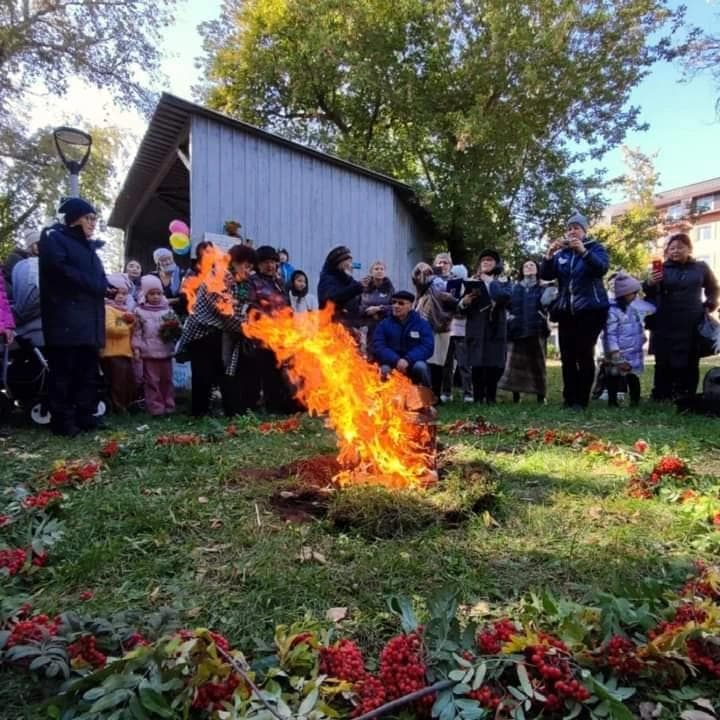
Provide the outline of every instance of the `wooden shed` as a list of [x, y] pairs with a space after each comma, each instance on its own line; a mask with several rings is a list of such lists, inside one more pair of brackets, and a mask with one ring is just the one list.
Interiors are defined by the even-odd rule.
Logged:
[[240, 221], [243, 235], [253, 239], [255, 247], [265, 244], [288, 249], [292, 265], [307, 272], [314, 287], [326, 254], [334, 245], [349, 245], [359, 266], [355, 276], [362, 277], [377, 258], [386, 262], [388, 274], [398, 288], [409, 287], [411, 267], [423, 257], [423, 249], [430, 239], [431, 221], [417, 203], [412, 188], [392, 178], [291, 141], [171, 95], [163, 93], [109, 219], [109, 225], [125, 230], [125, 256], [139, 259], [146, 271], [152, 269], [152, 250], [168, 244], [168, 224], [176, 217], [190, 224], [193, 247], [208, 234], [221, 234], [225, 220]]

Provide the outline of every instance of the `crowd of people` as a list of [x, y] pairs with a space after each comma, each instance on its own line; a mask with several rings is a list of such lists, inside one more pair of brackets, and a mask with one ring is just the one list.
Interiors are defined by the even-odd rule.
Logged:
[[229, 248], [220, 289], [199, 275], [201, 261], [211, 243], [198, 243], [191, 269], [181, 272], [170, 249], [160, 247], [153, 253], [154, 268], [145, 274], [139, 261], [129, 259], [123, 273], [106, 273], [97, 253], [95, 209], [82, 198], [70, 198], [58, 208], [63, 220], [38, 232], [28, 232], [4, 262], [0, 296], [0, 335], [8, 346], [22, 341], [42, 349], [50, 367], [47, 397], [53, 433], [68, 436], [95, 429], [103, 422], [96, 415], [99, 385], [104, 384], [113, 412], [126, 413], [142, 406], [151, 417], [174, 413], [173, 363], [191, 363], [191, 414], [198, 417], [210, 412], [212, 398], [218, 393], [228, 417], [262, 407], [272, 413], [291, 413], [300, 409], [287, 375], [272, 350], [248, 339], [242, 332], [251, 310], [271, 315], [287, 307], [294, 313], [313, 312], [332, 303], [334, 320], [348, 328], [350, 338], [384, 378], [396, 371], [431, 389], [439, 402], [450, 402], [457, 391], [464, 402], [495, 404], [498, 390], [510, 392], [515, 403], [525, 394], [544, 404], [547, 393], [546, 352], [551, 323], [557, 323], [565, 407], [586, 409], [597, 377], [596, 348], [601, 343], [600, 377], [610, 405], [617, 405], [619, 393], [627, 391], [631, 405], [640, 402], [640, 376], [644, 366], [646, 330], [650, 331], [650, 352], [656, 356], [652, 399], [667, 400], [695, 393], [699, 377], [698, 325], [718, 306], [718, 284], [707, 264], [692, 258], [692, 240], [684, 232], [668, 238], [664, 260], [656, 263], [644, 282], [621, 271], [607, 278], [610, 262], [604, 245], [588, 236], [588, 220], [576, 211], [568, 220], [565, 238], [551, 242], [542, 258], [526, 258], [515, 273], [506, 268], [496, 249], [484, 249], [470, 272], [444, 251], [414, 267], [410, 278], [389, 279], [381, 259], [373, 263], [364, 279], [354, 279], [352, 251], [343, 245], [329, 250], [313, 295], [307, 273], [292, 266], [287, 250], [241, 243]]

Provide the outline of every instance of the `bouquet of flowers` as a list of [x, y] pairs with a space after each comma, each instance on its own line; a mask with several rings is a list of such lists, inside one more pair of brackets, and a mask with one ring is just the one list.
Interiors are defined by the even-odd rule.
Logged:
[[159, 329], [159, 335], [163, 342], [168, 343], [174, 343], [180, 338], [182, 331], [182, 327], [179, 319], [175, 313], [171, 311], [162, 316], [162, 323]]

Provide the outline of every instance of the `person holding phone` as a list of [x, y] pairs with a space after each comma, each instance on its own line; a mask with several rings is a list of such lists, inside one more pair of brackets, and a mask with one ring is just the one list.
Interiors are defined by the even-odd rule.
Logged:
[[609, 303], [603, 280], [609, 266], [608, 254], [603, 245], [587, 235], [588, 220], [576, 210], [568, 219], [566, 225], [566, 237], [562, 240], [551, 242], [541, 264], [540, 279], [547, 281], [557, 280], [558, 296], [551, 309], [551, 318], [558, 323], [563, 385], [564, 406], [575, 410], [587, 408], [595, 372], [594, 347], [606, 322]]
[[696, 393], [699, 377], [699, 355], [696, 345], [697, 328], [705, 313], [714, 311], [718, 305], [718, 283], [711, 269], [707, 264], [692, 257], [692, 242], [687, 234], [679, 233], [671, 236], [665, 250], [665, 261], [661, 264], [654, 264], [650, 276], [643, 286], [646, 298], [655, 304], [657, 309], [653, 325], [652, 345], [655, 356], [654, 386], [651, 395], [652, 400], [663, 401]]

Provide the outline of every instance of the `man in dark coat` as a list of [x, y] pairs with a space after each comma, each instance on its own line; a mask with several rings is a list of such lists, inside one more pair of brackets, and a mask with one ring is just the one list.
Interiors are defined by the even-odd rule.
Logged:
[[431, 386], [430, 370], [426, 361], [433, 355], [434, 343], [432, 326], [411, 308], [415, 296], [407, 291], [400, 291], [392, 294], [392, 315], [379, 323], [373, 336], [373, 354], [376, 361], [380, 364], [383, 377], [387, 377], [393, 369], [407, 375], [417, 384], [427, 387]]
[[64, 221], [43, 230], [40, 241], [39, 267], [41, 314], [50, 371], [48, 387], [49, 408], [52, 416], [51, 428], [55, 434], [73, 437], [83, 430], [93, 430], [99, 426], [96, 418], [98, 350], [105, 344], [105, 313], [104, 300], [107, 284], [104, 268], [96, 253], [97, 243], [91, 240], [97, 219], [95, 208], [82, 198], [72, 198], [65, 201], [58, 210], [64, 215]]

